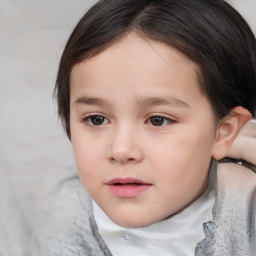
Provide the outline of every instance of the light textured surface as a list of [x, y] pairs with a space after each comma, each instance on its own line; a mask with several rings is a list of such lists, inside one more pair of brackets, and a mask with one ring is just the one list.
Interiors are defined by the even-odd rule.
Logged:
[[[59, 192], [56, 187], [56, 181], [72, 175], [74, 168], [67, 168], [74, 165], [71, 147], [57, 120], [56, 111], [52, 98], [52, 91], [54, 86], [58, 63], [65, 43], [72, 29], [78, 20], [94, 1], [68, 0], [41, 1], [25, 0], [0, 0], [0, 146], [0, 256], [35, 256], [34, 252], [44, 245], [52, 224], [46, 217], [53, 206], [54, 200]], [[34, 244], [33, 236], [40, 236], [41, 244]], [[32, 232], [31, 226], [37, 226], [37, 230]]]
[[10, 173], [23, 171], [28, 175], [39, 174], [42, 170], [45, 174], [56, 166], [72, 164], [71, 149], [69, 143], [61, 129], [56, 116], [56, 108], [52, 99], [52, 92], [54, 85], [58, 62], [65, 43], [73, 27], [84, 12], [93, 1], [83, 1], [79, 0], [71, 1], [66, 0], [44, 1], [23, 0], [19, 1], [0, 0], [0, 79], [0, 115], [1, 119], [0, 132], [0, 156], [1, 170]]

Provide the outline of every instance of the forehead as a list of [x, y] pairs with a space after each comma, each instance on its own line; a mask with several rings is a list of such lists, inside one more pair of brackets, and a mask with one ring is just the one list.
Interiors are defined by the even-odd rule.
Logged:
[[75, 65], [72, 70], [70, 79], [71, 89], [71, 97], [73, 97], [78, 91], [85, 94], [99, 90], [110, 89], [113, 93], [119, 89], [136, 91], [143, 94], [147, 93], [156, 94], [161, 90], [167, 90], [171, 93], [172, 90], [179, 88], [180, 93], [189, 95], [194, 93], [200, 95], [199, 81], [198, 77], [199, 71], [199, 66], [176, 49], [160, 42], [141, 37], [134, 33], [130, 33], [122, 38], [105, 50], [93, 57]]
[[[91, 65], [94, 63], [98, 65], [103, 60], [106, 65], [110, 62], [116, 60], [124, 62], [128, 66], [129, 63], [126, 58], [130, 56], [129, 61], [133, 59], [136, 63], [139, 59], [144, 60], [144, 64], [141, 68], [145, 67], [151, 63], [146, 60], [152, 60], [156, 61], [156, 57], [160, 57], [166, 64], [173, 65], [169, 60], [175, 60], [175, 66], [177, 67], [185, 64], [195, 69], [195, 71], [200, 71], [199, 66], [194, 62], [177, 49], [171, 46], [155, 40], [150, 39], [145, 36], [142, 36], [135, 32], [130, 32], [112, 44], [104, 50], [92, 57], [84, 60], [76, 65], [77, 66], [82, 63]], [[147, 57], [147, 59], [144, 58]]]

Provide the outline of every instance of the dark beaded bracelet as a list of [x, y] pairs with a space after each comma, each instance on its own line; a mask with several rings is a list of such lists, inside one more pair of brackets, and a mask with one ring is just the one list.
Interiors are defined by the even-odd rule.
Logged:
[[227, 158], [229, 157], [225, 158], [224, 158], [219, 161], [219, 163], [232, 163], [237, 164], [241, 166], [243, 166], [251, 170], [256, 173], [256, 165], [250, 163], [241, 159]]

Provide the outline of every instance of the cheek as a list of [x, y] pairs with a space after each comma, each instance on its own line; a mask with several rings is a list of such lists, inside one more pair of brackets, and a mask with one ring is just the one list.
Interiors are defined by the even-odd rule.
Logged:
[[157, 146], [152, 147], [151, 145], [150, 149], [155, 148], [153, 155], [157, 155], [161, 160], [159, 161], [164, 163], [168, 158], [172, 161], [184, 163], [184, 158], [194, 158], [206, 156], [210, 154], [212, 146], [214, 141], [210, 133], [198, 133], [188, 132], [186, 129], [185, 132], [176, 133], [175, 135], [170, 136], [170, 138], [164, 139], [158, 143], [153, 143]]
[[85, 144], [81, 145], [81, 142], [78, 146], [77, 144], [73, 146], [76, 162], [77, 169], [79, 177], [83, 185], [89, 193], [93, 196], [97, 195], [99, 186], [102, 179], [101, 177], [102, 173], [101, 174], [102, 167], [101, 165], [102, 161], [101, 161], [99, 156], [99, 152], [97, 152], [97, 149], [91, 148]]
[[214, 141], [213, 137], [213, 133], [211, 129], [207, 131], [201, 129], [199, 132], [197, 128], [189, 127], [191, 128], [180, 128], [178, 132], [172, 135], [168, 138], [154, 142], [155, 147], [148, 147], [148, 153], [150, 156], [150, 160], [155, 169], [159, 171], [159, 175], [165, 176], [170, 178], [169, 180], [173, 179], [176, 182], [180, 180], [184, 181], [185, 183], [189, 183], [189, 179], [193, 181], [198, 178], [196, 176], [207, 173], [211, 159], [211, 149]]
[[98, 173], [100, 169], [100, 166], [103, 161], [103, 154], [102, 147], [98, 146], [97, 141], [96, 140], [95, 142], [91, 136], [84, 136], [86, 135], [79, 133], [81, 132], [72, 133], [75, 134], [72, 138], [72, 144], [77, 166], [78, 172], [81, 179], [84, 180], [85, 178], [89, 180], [97, 176]]

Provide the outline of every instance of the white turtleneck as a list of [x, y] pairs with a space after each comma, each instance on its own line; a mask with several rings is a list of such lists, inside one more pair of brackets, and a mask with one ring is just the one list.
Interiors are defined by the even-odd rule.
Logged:
[[178, 214], [162, 221], [143, 228], [126, 228], [119, 226], [112, 221], [93, 200], [93, 209], [94, 215], [100, 234], [114, 256], [129, 256], [133, 255], [148, 256], [152, 256], [159, 255], [163, 256], [167, 255], [174, 256], [194, 256], [196, 244], [204, 238], [203, 223], [212, 220], [212, 209], [215, 201], [216, 193], [216, 179], [215, 175], [211, 175], [207, 189], [204, 194], [184, 210]]

